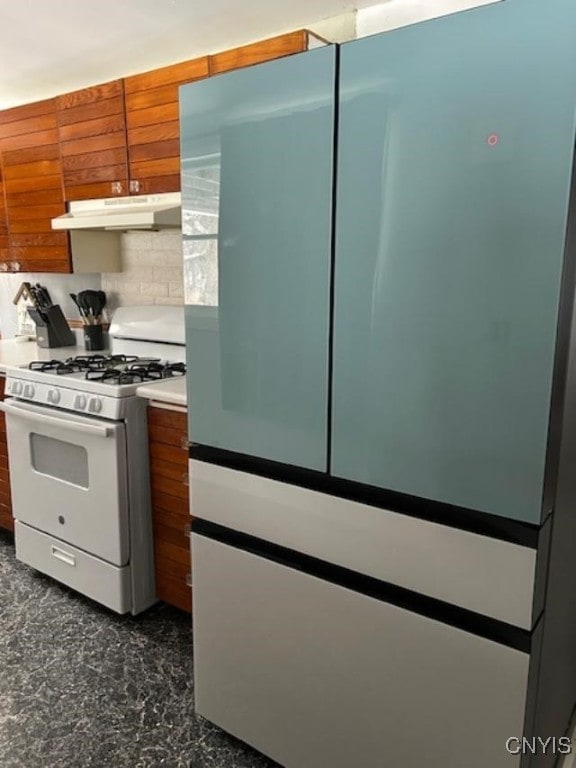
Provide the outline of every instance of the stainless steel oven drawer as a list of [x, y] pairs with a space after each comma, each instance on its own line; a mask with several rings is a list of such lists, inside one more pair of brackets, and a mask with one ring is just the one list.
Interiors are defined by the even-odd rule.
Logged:
[[118, 567], [105, 562], [71, 545], [20, 522], [15, 521], [15, 539], [17, 559], [46, 574], [117, 612], [122, 614], [131, 610], [129, 567]]

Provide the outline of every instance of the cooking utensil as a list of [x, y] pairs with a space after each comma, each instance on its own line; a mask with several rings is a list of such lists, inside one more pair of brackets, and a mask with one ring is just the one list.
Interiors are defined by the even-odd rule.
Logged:
[[104, 291], [88, 289], [77, 294], [69, 294], [75, 302], [79, 309], [82, 319], [83, 325], [99, 325], [102, 321], [102, 314], [106, 301], [106, 295]]

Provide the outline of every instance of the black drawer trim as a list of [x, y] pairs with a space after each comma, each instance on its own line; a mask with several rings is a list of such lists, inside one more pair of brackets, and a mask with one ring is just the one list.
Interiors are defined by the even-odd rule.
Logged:
[[399, 513], [534, 549], [538, 548], [540, 527], [511, 519], [443, 503], [342, 479], [320, 472], [198, 444], [190, 444], [189, 458], [275, 480], [372, 506], [383, 508]]
[[357, 572], [235, 530], [197, 518], [192, 518], [192, 534], [202, 536], [238, 549], [372, 598], [429, 618], [527, 654], [531, 653], [533, 633], [509, 624], [381, 580]]

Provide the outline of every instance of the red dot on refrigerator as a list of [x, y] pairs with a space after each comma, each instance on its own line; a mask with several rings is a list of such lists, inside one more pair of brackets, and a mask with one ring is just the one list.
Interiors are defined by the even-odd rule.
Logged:
[[498, 134], [494, 133], [488, 136], [486, 141], [487, 143], [490, 147], [494, 147], [498, 145], [500, 140], [500, 138]]

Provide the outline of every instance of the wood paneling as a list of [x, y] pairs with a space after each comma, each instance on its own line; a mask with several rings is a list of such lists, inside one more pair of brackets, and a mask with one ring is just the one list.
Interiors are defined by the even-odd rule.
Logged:
[[[10, 243], [9, 257], [7, 263], [7, 271], [70, 272], [70, 261], [68, 239], [66, 233], [54, 233], [51, 226], [51, 219], [64, 213], [65, 207], [62, 185], [62, 172], [57, 127], [56, 100], [52, 99], [0, 112], [0, 150], [2, 154], [3, 182], [6, 210], [7, 233]], [[0, 262], [4, 262], [5, 250], [0, 253]]]
[[156, 425], [181, 430], [182, 433], [181, 438], [186, 438], [187, 422], [187, 414], [183, 411], [177, 411], [165, 408], [153, 407], [149, 409], [149, 422]]
[[20, 234], [12, 237], [11, 242], [14, 247], [39, 246], [52, 246], [65, 247], [68, 241], [68, 235], [64, 232], [52, 231], [47, 233], [27, 234]]
[[150, 424], [150, 435], [152, 440], [181, 448], [183, 448], [182, 441], [186, 439], [185, 433], [178, 429], [171, 429], [160, 425]]
[[58, 257], [57, 253], [53, 255], [44, 251], [41, 256], [35, 259], [32, 255], [28, 255], [26, 259], [14, 260], [13, 264], [18, 265], [18, 269], [13, 271], [28, 272], [63, 273], [69, 273], [70, 269], [69, 258], [63, 259]]
[[188, 482], [188, 475], [187, 468], [185, 469], [177, 463], [162, 460], [151, 456], [151, 469], [154, 474], [179, 482], [179, 483]]
[[64, 94], [57, 97], [57, 106], [58, 110], [64, 110], [92, 104], [115, 98], [123, 98], [123, 80], [115, 80], [73, 92]]
[[[0, 140], [0, 152], [8, 151], [8, 152], [27, 148], [48, 147], [58, 143], [58, 131], [55, 126], [53, 129], [42, 131], [36, 131], [26, 134], [8, 137]], [[0, 123], [2, 119], [2, 113], [0, 113]]]
[[165, 494], [186, 500], [188, 499], [188, 487], [180, 480], [174, 480], [158, 474], [152, 473], [152, 488], [161, 493]]
[[125, 79], [125, 92], [130, 178], [139, 183], [139, 194], [180, 191], [180, 162], [178, 89], [180, 85], [207, 77], [209, 73], [208, 57], [173, 65]]
[[54, 160], [58, 160], [60, 156], [59, 147], [57, 143], [46, 146], [41, 145], [23, 149], [19, 149], [15, 151], [7, 151], [3, 152], [2, 156], [3, 166], [7, 169], [11, 166], [32, 163], [39, 161]]
[[110, 132], [84, 138], [79, 138], [69, 141], [65, 141], [61, 143], [60, 148], [62, 158], [66, 158], [90, 153], [94, 153], [116, 149], [125, 150], [126, 144], [126, 137], [124, 129]]
[[[72, 185], [69, 186], [69, 190], [72, 200], [85, 200], [111, 197], [111, 181], [100, 181], [102, 182], [78, 184], [78, 186]], [[126, 196], [128, 193], [126, 189], [124, 189], [121, 194]]]
[[150, 455], [152, 460], [158, 459], [176, 464], [181, 468], [182, 472], [186, 471], [188, 467], [188, 454], [186, 450], [180, 447], [177, 448], [163, 443], [154, 442], [150, 444]]
[[190, 613], [192, 609], [192, 597], [191, 588], [186, 585], [182, 588], [182, 574], [180, 573], [177, 578], [172, 578], [159, 569], [156, 573], [156, 591], [158, 598], [178, 608], [183, 611]]
[[299, 30], [294, 32], [222, 52], [209, 57], [209, 65], [210, 75], [216, 74], [278, 58], [307, 50], [309, 38], [309, 33], [305, 30]]
[[[62, 196], [61, 188], [57, 188], [49, 189], [37, 192], [33, 191], [15, 192], [7, 194], [7, 201], [11, 203], [14, 207], [29, 205], [33, 206], [44, 205], [52, 205], [60, 203]], [[60, 232], [60, 236], [66, 237], [65, 233]]]
[[[179, 86], [208, 76], [304, 51], [309, 45], [309, 32], [298, 31], [213, 55], [175, 64], [126, 78], [89, 87], [51, 99], [0, 111], [0, 272], [28, 270], [70, 272], [69, 239], [67, 233], [53, 233], [50, 219], [65, 212], [65, 201], [124, 195], [170, 192], [180, 190]], [[170, 436], [166, 431], [159, 442]], [[138, 183], [131, 190], [130, 181]]]
[[133, 129], [144, 126], [164, 125], [166, 122], [179, 120], [179, 105], [177, 100], [176, 102], [146, 109], [128, 112], [127, 113], [128, 138], [130, 147], [134, 143], [140, 143], [137, 138], [133, 141]]
[[[156, 160], [164, 157], [166, 152], [179, 153], [180, 149], [180, 143], [178, 139], [169, 140], [166, 139], [151, 143], [146, 143], [139, 145], [133, 147], [131, 151], [131, 157], [133, 161], [133, 166], [137, 169], [140, 161]], [[179, 175], [179, 168], [176, 174]], [[159, 177], [155, 175], [155, 180]]]
[[159, 598], [183, 610], [191, 611], [191, 591], [186, 582], [187, 577], [191, 570], [190, 539], [188, 534], [190, 521], [187, 476], [188, 465], [187, 440], [187, 416], [185, 412], [170, 410], [158, 407], [148, 407], [150, 468], [153, 520], [156, 592]]
[[124, 80], [124, 85], [128, 109], [131, 102], [129, 97], [136, 93], [158, 89], [167, 86], [189, 82], [207, 77], [209, 73], [208, 57], [203, 57], [178, 63], [129, 77]]
[[128, 195], [128, 163], [125, 126], [124, 91], [122, 79], [83, 89], [57, 98], [57, 111], [59, 138], [62, 158], [62, 171], [65, 200], [89, 199], [95, 197], [110, 197], [116, 194]]
[[180, 498], [166, 494], [152, 486], [152, 500], [154, 508], [181, 515], [185, 515], [189, 514], [189, 501], [185, 498]]

